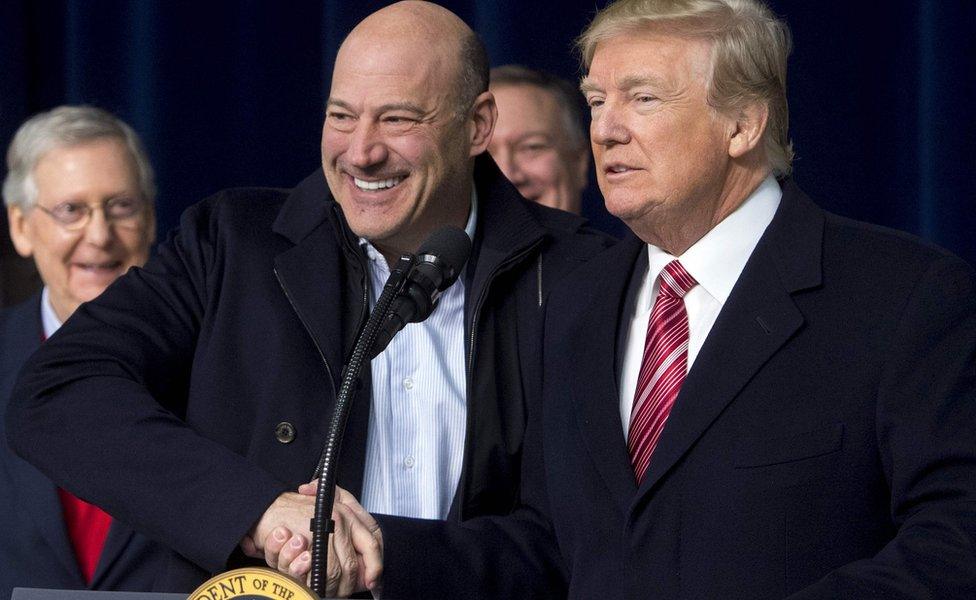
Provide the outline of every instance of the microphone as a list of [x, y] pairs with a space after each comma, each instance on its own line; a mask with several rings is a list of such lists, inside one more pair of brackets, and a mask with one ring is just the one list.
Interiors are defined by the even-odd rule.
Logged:
[[[409, 323], [421, 322], [430, 316], [443, 292], [456, 281], [470, 253], [472, 241], [462, 229], [447, 226], [433, 232], [420, 247], [407, 274], [400, 293], [394, 298], [389, 313], [380, 325], [368, 359], [374, 358], [385, 349], [395, 335]], [[395, 277], [395, 273], [390, 276], [391, 281]]]

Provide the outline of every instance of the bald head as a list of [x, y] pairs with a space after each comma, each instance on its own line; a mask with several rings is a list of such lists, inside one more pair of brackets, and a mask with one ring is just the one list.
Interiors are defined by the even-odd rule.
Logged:
[[483, 44], [475, 32], [454, 13], [439, 5], [418, 0], [405, 0], [383, 8], [368, 16], [353, 29], [340, 47], [336, 62], [336, 71], [350, 63], [379, 60], [384, 61], [399, 61], [408, 60], [429, 65], [435, 74], [452, 83], [453, 101], [459, 114], [465, 113], [478, 95], [488, 89], [489, 71], [487, 54]]
[[369, 240], [391, 263], [405, 252], [413, 253], [430, 233], [445, 225], [464, 226], [468, 219], [475, 158], [486, 150], [498, 114], [493, 97], [487, 90], [487, 58], [478, 37], [456, 15], [435, 4], [414, 1], [397, 3], [368, 16], [348, 36], [341, 46], [334, 68], [322, 138], [323, 168], [328, 185], [354, 233]]

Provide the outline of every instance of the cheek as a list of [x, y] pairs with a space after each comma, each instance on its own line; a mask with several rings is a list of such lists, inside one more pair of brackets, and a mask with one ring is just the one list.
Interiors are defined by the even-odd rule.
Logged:
[[326, 128], [323, 132], [321, 146], [321, 150], [324, 164], [327, 165], [331, 164], [335, 157], [342, 153], [345, 145], [344, 143], [345, 135]]
[[128, 265], [136, 265], [140, 266], [144, 264], [148, 258], [149, 246], [149, 242], [146, 230], [126, 230], [118, 234], [120, 247], [124, 249], [124, 256], [120, 258]]
[[64, 241], [57, 243], [47, 241], [41, 242], [35, 239], [33, 258], [40, 274], [45, 283], [55, 285], [66, 280], [68, 276], [68, 264], [75, 245]]
[[557, 184], [565, 178], [565, 165], [562, 160], [556, 153], [552, 153], [539, 158], [536, 162], [534, 170], [542, 181], [551, 185]]
[[47, 263], [67, 263], [71, 255], [77, 246], [80, 236], [74, 233], [68, 233], [52, 227], [35, 227], [30, 230], [30, 234], [34, 257], [38, 262], [43, 261]]

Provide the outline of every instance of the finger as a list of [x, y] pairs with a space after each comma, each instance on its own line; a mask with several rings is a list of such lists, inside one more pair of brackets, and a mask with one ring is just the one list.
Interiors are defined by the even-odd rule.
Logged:
[[351, 534], [353, 546], [361, 559], [360, 572], [363, 584], [366, 588], [371, 590], [376, 587], [382, 575], [383, 565], [383, 548], [382, 535], [379, 525], [369, 512], [361, 506], [352, 494], [337, 486], [337, 502], [351, 512], [355, 520], [351, 525]]
[[286, 527], [276, 527], [266, 538], [264, 542], [264, 557], [267, 565], [273, 568], [277, 568], [279, 554], [289, 538], [291, 537], [291, 533]]
[[289, 573], [291, 563], [300, 555], [308, 549], [308, 542], [304, 536], [295, 534], [291, 537], [281, 550], [279, 554], [277, 567], [280, 572], [285, 573]]
[[298, 489], [298, 493], [304, 495], [316, 495], [318, 486], [318, 478], [310, 482], [300, 485]]
[[355, 517], [353, 517], [354, 521], [350, 526], [350, 540], [361, 561], [361, 566], [359, 570], [362, 580], [362, 588], [372, 589], [380, 579], [383, 571], [383, 558], [382, 537], [378, 525], [375, 530], [371, 530]]
[[249, 535], [245, 535], [240, 544], [241, 548], [245, 555], [254, 558], [263, 558], [263, 552], [258, 549], [253, 539]]
[[360, 574], [360, 561], [353, 543], [352, 536], [353, 529], [362, 527], [350, 509], [344, 505], [338, 504], [334, 507], [333, 518], [336, 523], [336, 529], [332, 539], [338, 563], [342, 571], [337, 588], [337, 595], [344, 597], [366, 589]]
[[300, 581], [305, 581], [306, 575], [310, 572], [311, 562], [311, 558], [310, 553], [307, 549], [297, 556], [291, 563], [288, 568], [288, 574]]
[[337, 486], [336, 501], [351, 509], [356, 518], [371, 532], [378, 535], [380, 530], [379, 525], [370, 513], [366, 511], [351, 493]]
[[325, 597], [330, 598], [337, 597], [337, 591], [342, 572], [332, 541], [335, 535], [331, 534], [328, 536], [327, 553], [327, 564], [325, 576], [326, 580], [326, 590]]

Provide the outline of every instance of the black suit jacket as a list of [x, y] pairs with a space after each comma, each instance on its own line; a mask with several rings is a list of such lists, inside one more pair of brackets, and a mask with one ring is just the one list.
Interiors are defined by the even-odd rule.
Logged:
[[[199, 582], [209, 573], [238, 564], [237, 544], [279, 494], [311, 479], [325, 441], [341, 370], [367, 309], [365, 259], [318, 171], [292, 192], [266, 189], [229, 190], [186, 211], [179, 230], [144, 268], [130, 270], [95, 301], [83, 305], [28, 363], [8, 412], [10, 445], [63, 486], [174, 549], [169, 577]], [[580, 217], [525, 202], [485, 154], [476, 161], [475, 178], [479, 201], [478, 225], [465, 300], [468, 383], [467, 429], [461, 478], [450, 517], [455, 523], [474, 516], [506, 514], [516, 506], [529, 401], [537, 398], [543, 296], [566, 271], [608, 246], [606, 237], [586, 229]], [[339, 470], [339, 485], [359, 495], [365, 455], [369, 400], [368, 389], [358, 396], [349, 419]], [[413, 547], [411, 538], [389, 539], [388, 546]]]
[[781, 207], [747, 264], [687, 376], [640, 487], [635, 484], [620, 422], [615, 364], [627, 287], [644, 244], [634, 237], [583, 266], [551, 295], [546, 324], [544, 448], [550, 517], [569, 576], [570, 597], [717, 598], [976, 598], [976, 291], [973, 270], [959, 259], [909, 236], [825, 214], [788, 180]]
[[[166, 590], [165, 582], [158, 580], [163, 549], [116, 521], [112, 523], [90, 587], [84, 582], [66, 531], [56, 486], [35, 468], [12, 454], [5, 441], [0, 444], [0, 532], [0, 598], [9, 598], [13, 587], [142, 591]], [[40, 293], [23, 303], [0, 312], [0, 430], [4, 425], [3, 416], [16, 375], [29, 355], [40, 346], [43, 332], [40, 315]]]
[[[746, 599], [976, 598], [976, 275], [962, 260], [908, 235], [826, 214], [787, 180], [781, 206], [746, 265], [686, 378], [640, 487], [635, 484], [620, 419], [616, 368], [622, 330], [629, 325], [624, 309], [634, 274], [646, 269], [645, 243], [633, 236], [574, 270], [551, 294], [546, 308], [543, 405], [528, 426], [521, 506], [508, 517], [410, 528], [416, 548], [412, 553], [390, 552], [384, 577], [417, 598], [435, 588], [444, 597], [557, 597], [567, 584], [570, 598]], [[557, 548], [561, 558], [550, 563], [546, 548]], [[384, 531], [402, 536], [405, 527]]]

